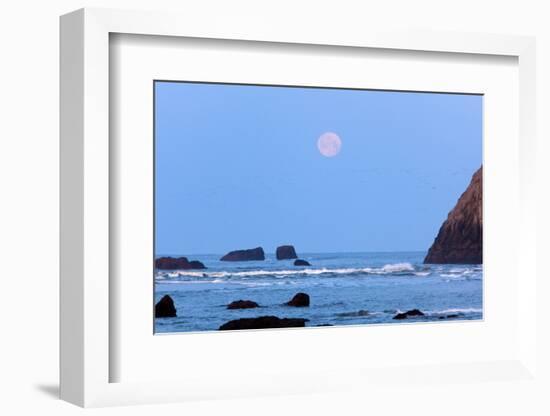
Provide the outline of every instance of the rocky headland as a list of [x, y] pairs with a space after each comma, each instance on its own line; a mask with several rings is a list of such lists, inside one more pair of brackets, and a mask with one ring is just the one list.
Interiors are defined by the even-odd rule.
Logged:
[[423, 262], [427, 264], [482, 264], [482, 231], [483, 227], [482, 220], [482, 166], [476, 171], [468, 187], [459, 199], [456, 205], [449, 213]]

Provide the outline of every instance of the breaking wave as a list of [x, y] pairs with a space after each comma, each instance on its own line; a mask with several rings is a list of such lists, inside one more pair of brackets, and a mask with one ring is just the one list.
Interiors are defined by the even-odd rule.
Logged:
[[257, 270], [237, 271], [185, 271], [163, 272], [157, 274], [157, 280], [163, 280], [183, 278], [203, 278], [207, 279], [261, 277], [269, 277], [282, 278], [292, 276], [306, 276], [325, 275], [329, 276], [346, 275], [412, 275], [425, 276], [430, 272], [422, 272], [414, 273], [415, 269], [413, 265], [409, 263], [397, 263], [395, 264], [388, 264], [381, 267], [349, 268], [314, 268], [279, 270], [265, 270], [261, 269]]

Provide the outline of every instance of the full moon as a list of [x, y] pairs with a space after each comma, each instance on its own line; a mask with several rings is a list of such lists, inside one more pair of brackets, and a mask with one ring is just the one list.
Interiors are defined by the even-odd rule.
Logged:
[[336, 134], [332, 132], [326, 132], [321, 135], [318, 139], [317, 144], [318, 149], [321, 154], [326, 157], [334, 157], [340, 152], [342, 144], [340, 137]]

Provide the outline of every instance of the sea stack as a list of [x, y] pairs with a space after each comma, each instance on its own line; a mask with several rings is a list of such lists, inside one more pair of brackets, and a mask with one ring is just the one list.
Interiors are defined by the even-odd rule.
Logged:
[[482, 166], [476, 171], [468, 187], [459, 199], [456, 205], [449, 213], [427, 255], [423, 262], [427, 264], [482, 264]]
[[201, 269], [207, 269], [202, 262], [195, 260], [190, 261], [185, 257], [174, 258], [172, 257], [161, 257], [155, 260], [155, 267], [160, 270], [178, 270]]
[[223, 256], [220, 260], [223, 261], [261, 261], [265, 260], [265, 256], [264, 251], [262, 247], [258, 247], [252, 249], [238, 250], [232, 251]]
[[285, 245], [277, 247], [276, 252], [276, 256], [277, 260], [297, 259], [298, 257], [295, 250], [294, 246], [290, 245]]

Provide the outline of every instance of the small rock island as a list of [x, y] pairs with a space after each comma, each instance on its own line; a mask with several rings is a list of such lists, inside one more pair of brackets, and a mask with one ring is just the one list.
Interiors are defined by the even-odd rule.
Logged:
[[424, 264], [482, 264], [482, 166], [474, 174], [468, 187], [459, 199], [456, 205], [450, 212], [446, 220], [442, 225], [436, 238], [424, 260]]
[[161, 270], [179, 270], [202, 269], [207, 269], [202, 262], [196, 260], [190, 261], [185, 257], [174, 258], [172, 257], [161, 257], [155, 260], [155, 265], [156, 269]]
[[257, 248], [250, 249], [238, 250], [232, 251], [223, 256], [219, 261], [261, 261], [265, 260], [265, 255], [264, 251], [262, 247], [255, 247]]
[[283, 245], [276, 248], [276, 256], [277, 260], [297, 259], [298, 257], [295, 250], [294, 246], [290, 245]]

